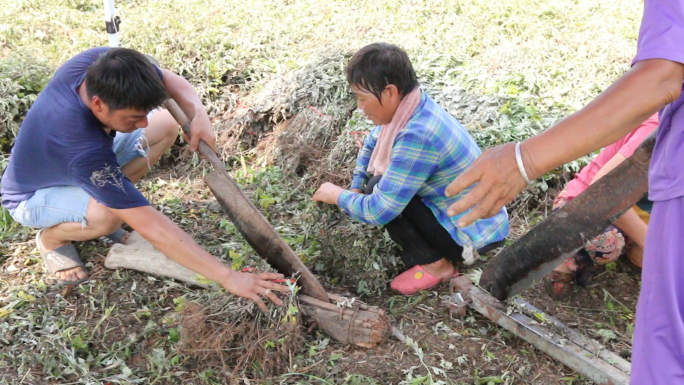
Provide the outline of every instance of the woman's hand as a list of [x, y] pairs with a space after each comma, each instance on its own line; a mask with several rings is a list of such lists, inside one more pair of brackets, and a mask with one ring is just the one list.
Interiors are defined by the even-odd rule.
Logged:
[[345, 190], [343, 188], [328, 182], [322, 184], [312, 197], [314, 201], [326, 203], [336, 205], [341, 192]]
[[[449, 207], [447, 212], [449, 216], [455, 216], [468, 210], [474, 206], [470, 212], [461, 218], [458, 223], [458, 227], [465, 227], [482, 218], [488, 218], [497, 214], [501, 208], [512, 201], [526, 186], [525, 182], [518, 168], [515, 155], [515, 143], [511, 143], [486, 150], [468, 169], [447, 186], [445, 194], [448, 198], [457, 194], [476, 183], [478, 184], [460, 199]], [[521, 154], [524, 149], [521, 145]]]

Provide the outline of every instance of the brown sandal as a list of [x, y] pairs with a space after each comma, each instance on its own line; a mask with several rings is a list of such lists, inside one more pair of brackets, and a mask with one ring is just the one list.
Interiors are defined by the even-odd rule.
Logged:
[[553, 271], [550, 275], [545, 278], [545, 287], [547, 292], [554, 300], [563, 301], [569, 298], [574, 292], [574, 278], [572, 273]]

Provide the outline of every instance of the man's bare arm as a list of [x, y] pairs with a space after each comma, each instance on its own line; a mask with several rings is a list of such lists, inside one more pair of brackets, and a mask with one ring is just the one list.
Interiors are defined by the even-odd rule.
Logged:
[[267, 297], [278, 305], [283, 304], [272, 291], [276, 290], [286, 292], [288, 288], [268, 280], [283, 278], [281, 274], [270, 273], [254, 274], [242, 273], [234, 271], [203, 249], [186, 233], [168, 218], [150, 206], [144, 206], [136, 208], [119, 210], [112, 210], [118, 217], [127, 223], [160, 251], [169, 258], [189, 269], [223, 286], [230, 293], [254, 300], [263, 310], [267, 309], [258, 296]]
[[211, 147], [216, 151], [216, 139], [207, 112], [194, 88], [186, 79], [167, 70], [162, 69], [164, 85], [170, 97], [174, 99], [185, 113], [191, 121], [191, 137], [185, 139], [189, 141], [190, 149], [196, 152], [200, 140], [204, 140]]

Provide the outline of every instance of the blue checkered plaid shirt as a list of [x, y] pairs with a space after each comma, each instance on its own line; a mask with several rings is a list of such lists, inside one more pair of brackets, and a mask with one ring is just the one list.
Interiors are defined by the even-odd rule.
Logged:
[[[372, 194], [367, 195], [345, 190], [338, 199], [338, 205], [354, 219], [373, 225], [383, 225], [394, 219], [402, 212], [413, 196], [418, 195], [426, 206], [430, 208], [440, 223], [459, 245], [479, 248], [507, 237], [509, 233], [509, 220], [505, 207], [493, 218], [479, 220], [466, 228], [457, 228], [456, 223], [463, 214], [452, 218], [447, 215], [447, 208], [469, 190], [451, 198], [444, 197], [445, 187], [469, 167], [482, 152], [471, 136], [461, 124], [423, 92], [421, 96], [421, 101], [406, 127], [399, 132], [393, 145], [390, 163], [380, 182], [376, 185]], [[367, 137], [357, 159], [351, 189], [361, 189], [370, 177], [367, 168], [382, 126], [376, 126]]]

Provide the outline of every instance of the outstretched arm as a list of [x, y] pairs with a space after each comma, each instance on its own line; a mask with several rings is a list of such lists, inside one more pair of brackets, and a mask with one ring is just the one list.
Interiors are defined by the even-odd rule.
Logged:
[[176, 262], [197, 273], [220, 284], [228, 291], [236, 295], [250, 299], [257, 303], [262, 310], [268, 311], [260, 296], [266, 297], [277, 305], [282, 305], [282, 301], [271, 291], [276, 290], [285, 292], [289, 290], [287, 287], [268, 281], [283, 278], [282, 274], [268, 273], [255, 274], [243, 273], [234, 271], [204, 250], [186, 233], [168, 218], [150, 206], [144, 206], [130, 209], [113, 210], [117, 216], [128, 224], [165, 255]]
[[[556, 167], [614, 142], [631, 131], [653, 114], [679, 97], [684, 79], [684, 65], [670, 60], [654, 59], [638, 62], [623, 76], [588, 105], [550, 129], [525, 141], [521, 147], [523, 163], [530, 178], [537, 178]], [[455, 216], [475, 206], [473, 210], [459, 220], [458, 225], [463, 228], [478, 219], [493, 216], [505, 205], [511, 201], [527, 186], [518, 169], [514, 152], [515, 145], [510, 143], [485, 151], [468, 170], [453, 181], [446, 189], [446, 196], [453, 196], [470, 186], [477, 184], [471, 191], [449, 208], [448, 215]]]

